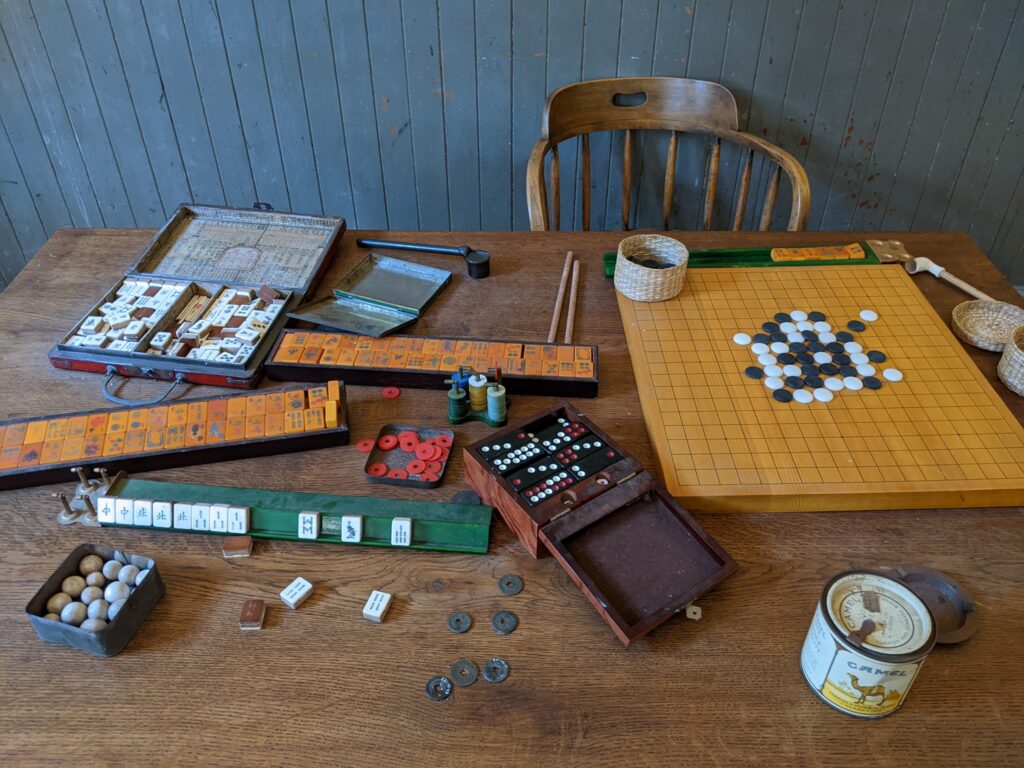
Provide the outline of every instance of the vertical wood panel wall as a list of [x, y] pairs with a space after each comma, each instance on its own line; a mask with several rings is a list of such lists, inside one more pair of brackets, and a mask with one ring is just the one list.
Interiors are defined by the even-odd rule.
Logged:
[[[159, 226], [183, 200], [247, 207], [259, 199], [281, 210], [342, 215], [356, 228], [526, 230], [525, 168], [547, 92], [579, 79], [653, 74], [720, 80], [737, 95], [743, 127], [785, 147], [806, 165], [813, 187], [811, 229], [966, 229], [1016, 283], [1024, 282], [1024, 16], [1020, 0], [365, 0], [0, 0], [0, 287], [6, 284], [59, 226]], [[618, 228], [620, 141], [597, 136], [592, 143], [593, 228]], [[652, 133], [637, 146], [637, 213], [640, 226], [658, 226], [666, 138]], [[673, 226], [694, 229], [700, 216], [702, 143], [692, 137], [681, 142]], [[579, 148], [562, 147], [562, 221], [580, 227]], [[723, 154], [717, 218], [725, 222], [741, 163]], [[756, 176], [751, 198], [756, 200], [767, 180]]]

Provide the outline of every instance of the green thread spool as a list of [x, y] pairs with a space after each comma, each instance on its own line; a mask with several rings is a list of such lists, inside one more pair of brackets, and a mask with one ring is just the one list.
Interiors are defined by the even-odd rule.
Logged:
[[466, 392], [456, 385], [448, 392], [449, 404], [448, 418], [450, 423], [457, 423], [466, 417], [469, 411]]

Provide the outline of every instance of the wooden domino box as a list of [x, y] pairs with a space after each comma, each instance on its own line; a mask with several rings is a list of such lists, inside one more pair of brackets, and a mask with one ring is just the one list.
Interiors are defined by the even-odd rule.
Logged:
[[69, 413], [0, 422], [0, 490], [69, 481], [72, 467], [105, 467], [111, 470], [146, 470], [274, 454], [344, 444], [349, 441], [343, 384], [334, 380], [319, 386], [296, 386], [234, 396], [222, 396], [179, 401], [173, 404]]
[[168, 380], [179, 378], [198, 384], [251, 388], [258, 382], [263, 363], [291, 308], [299, 304], [317, 283], [346, 227], [343, 219], [183, 204], [143, 251], [134, 265], [49, 352], [51, 364], [58, 368]]
[[735, 562], [640, 464], [578, 410], [564, 402], [516, 425], [496, 432], [464, 449], [466, 479], [485, 503], [492, 504], [534, 558], [548, 551], [553, 555], [625, 646], [658, 627], [735, 570]]
[[267, 361], [266, 371], [269, 378], [292, 381], [320, 381], [338, 377], [350, 384], [438, 389], [448, 389], [445, 381], [462, 365], [480, 371], [501, 367], [502, 382], [510, 393], [563, 396], [596, 397], [598, 390], [598, 348], [588, 345], [461, 339], [392, 335], [379, 338], [340, 333], [326, 333], [287, 329], [280, 336]]

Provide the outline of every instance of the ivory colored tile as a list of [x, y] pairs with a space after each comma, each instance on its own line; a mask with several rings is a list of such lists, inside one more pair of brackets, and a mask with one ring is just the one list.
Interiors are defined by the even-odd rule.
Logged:
[[297, 534], [300, 539], [315, 540], [318, 538], [320, 531], [320, 512], [301, 512], [298, 516]]
[[211, 504], [209, 514], [210, 525], [209, 528], [211, 532], [228, 533], [228, 522], [229, 506], [224, 504]]
[[152, 500], [147, 500], [135, 499], [133, 506], [133, 524], [137, 526], [152, 526], [152, 510], [153, 504]]
[[173, 528], [179, 530], [191, 530], [192, 509], [192, 505], [187, 503], [173, 503]]
[[363, 609], [363, 617], [371, 622], [382, 623], [385, 616], [391, 605], [392, 595], [382, 591], [374, 590], [371, 594]]
[[115, 511], [115, 522], [120, 525], [132, 525], [134, 522], [134, 499], [116, 498], [114, 503]]
[[249, 532], [250, 518], [250, 509], [246, 507], [239, 507], [233, 506], [228, 508], [228, 532], [234, 534], [245, 534]]
[[98, 499], [96, 507], [97, 517], [98, 522], [102, 524], [113, 524], [116, 522], [115, 501], [114, 497], [104, 496]]
[[409, 546], [412, 542], [412, 522], [411, 518], [405, 517], [396, 517], [392, 519], [391, 534], [391, 546]]
[[192, 505], [191, 512], [191, 529], [198, 531], [210, 531], [210, 504], [197, 503]]
[[340, 537], [343, 542], [350, 543], [361, 543], [363, 526], [363, 518], [359, 515], [346, 515], [342, 517]]
[[295, 609], [307, 599], [313, 590], [313, 585], [302, 577], [297, 577], [294, 581], [285, 588], [280, 594], [282, 601], [290, 608]]
[[173, 510], [171, 502], [155, 501], [152, 504], [153, 526], [159, 528], [171, 528], [173, 520]]

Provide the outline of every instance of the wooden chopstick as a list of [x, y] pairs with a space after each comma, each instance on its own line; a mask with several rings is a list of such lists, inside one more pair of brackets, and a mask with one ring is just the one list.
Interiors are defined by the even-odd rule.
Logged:
[[573, 260], [573, 251], [568, 251], [562, 273], [551, 322], [547, 339], [547, 343], [554, 343], [560, 319], [567, 284], [569, 276], [570, 266]]
[[571, 343], [574, 329], [574, 319], [576, 311], [580, 268], [580, 262], [577, 260], [572, 263], [572, 272], [569, 302], [567, 312], [566, 327], [564, 337], [564, 343]]

